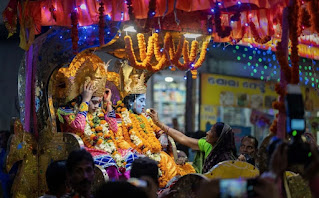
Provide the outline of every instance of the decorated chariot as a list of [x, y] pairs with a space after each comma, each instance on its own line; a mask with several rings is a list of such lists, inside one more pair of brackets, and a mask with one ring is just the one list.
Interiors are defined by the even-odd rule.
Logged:
[[[276, 41], [281, 38], [281, 42], [277, 42], [277, 52], [282, 71], [282, 78], [276, 89], [280, 97], [273, 107], [279, 110], [278, 119], [274, 121], [271, 131], [281, 137], [284, 137], [284, 124], [276, 124], [284, 122], [284, 112], [283, 99], [286, 83], [298, 83], [298, 29], [301, 25], [311, 33], [310, 27], [303, 21], [294, 20], [300, 13], [304, 14], [304, 8], [297, 0], [287, 1], [200, 1], [174, 1], [154, 0], [146, 1], [90, 0], [84, 1], [80, 0], [68, 1], [57, 0], [33, 1], [21, 1], [11, 0], [3, 16], [10, 34], [15, 34], [18, 17], [20, 25], [20, 46], [26, 50], [19, 72], [19, 85], [20, 119], [14, 123], [14, 132], [11, 142], [6, 166], [8, 171], [17, 161], [22, 161], [12, 187], [13, 197], [37, 197], [46, 191], [45, 171], [49, 163], [55, 160], [66, 159], [71, 150], [85, 148], [93, 154], [97, 167], [96, 182], [102, 182], [108, 177], [125, 177], [132, 161], [141, 155], [149, 157], [159, 162], [161, 188], [165, 186], [173, 177], [195, 172], [189, 164], [180, 165], [176, 164], [176, 149], [174, 141], [169, 136], [167, 145], [160, 129], [142, 111], [136, 111], [136, 99], [145, 98], [147, 80], [156, 72], [166, 69], [174, 71], [178, 69], [190, 72], [188, 81], [196, 78], [199, 67], [203, 64], [210, 42], [228, 42], [232, 44], [240, 44], [263, 48], [269, 47], [269, 41]], [[205, 176], [212, 178], [224, 177], [232, 171], [242, 174], [241, 169], [249, 170], [246, 177], [258, 176], [259, 171], [243, 162], [228, 162], [221, 165]], [[92, 80], [96, 98], [103, 98], [102, 106], [92, 113], [81, 97], [84, 87]], [[292, 41], [291, 53], [292, 67], [287, 66], [288, 36]], [[113, 96], [105, 101], [103, 97], [107, 89]], [[309, 9], [312, 18], [316, 18], [317, 14], [314, 10]], [[310, 7], [319, 7], [314, 1], [309, 1]], [[107, 64], [111, 54], [114, 60]], [[271, 45], [272, 50], [276, 45]]]

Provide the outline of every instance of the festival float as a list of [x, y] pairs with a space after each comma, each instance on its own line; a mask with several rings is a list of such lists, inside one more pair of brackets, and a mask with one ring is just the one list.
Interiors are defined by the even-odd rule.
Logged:
[[[170, 69], [173, 73], [176, 69], [191, 73], [192, 80], [197, 78], [198, 70], [204, 61], [210, 43], [217, 42], [252, 46], [264, 49], [270, 48], [275, 51], [281, 67], [281, 81], [275, 85], [279, 98], [273, 105], [279, 112], [270, 130], [272, 134], [285, 139], [285, 108], [283, 103], [287, 84], [298, 84], [299, 80], [298, 56], [310, 56], [317, 57], [317, 36], [313, 33], [318, 32], [318, 4], [315, 0], [303, 1], [294, 0], [288, 1], [252, 1], [244, 0], [204, 1], [178, 0], [173, 1], [155, 0], [144, 1], [90, 0], [65, 0], [23, 1], [11, 0], [3, 13], [4, 20], [10, 36], [17, 33], [17, 24], [20, 23], [20, 47], [26, 51], [19, 73], [20, 120], [16, 120], [7, 161], [7, 171], [18, 161], [23, 161], [12, 186], [13, 197], [37, 197], [45, 193], [45, 169], [52, 160], [66, 159], [69, 152], [74, 149], [84, 147], [95, 147], [116, 139], [113, 150], [131, 148], [158, 161], [161, 174], [160, 181], [162, 188], [175, 176], [193, 172], [192, 167], [181, 167], [175, 164], [176, 152], [174, 141], [169, 138], [169, 150], [162, 155], [161, 146], [155, 136], [144, 137], [142, 130], [157, 130], [155, 125], [142, 116], [130, 114], [122, 101], [134, 88], [129, 86], [135, 84], [143, 87], [151, 76], [158, 71]], [[105, 71], [100, 71], [107, 79], [107, 85], [112, 91], [112, 106], [117, 112], [119, 133], [123, 135], [117, 138], [115, 132], [109, 135], [96, 133], [96, 131], [105, 131], [102, 125], [97, 126], [91, 125], [90, 136], [84, 137], [75, 133], [62, 133], [58, 122], [62, 116], [58, 114], [58, 108], [64, 103], [73, 82], [85, 62], [95, 66], [107, 62], [100, 58], [104, 54], [112, 55], [115, 59]], [[97, 165], [98, 172], [96, 182], [104, 181], [107, 176], [105, 170]], [[288, 66], [288, 53], [291, 54], [292, 66]], [[149, 140], [154, 144], [147, 144], [142, 140]], [[170, 172], [169, 166], [174, 167], [174, 173]], [[132, 128], [138, 129], [136, 133], [130, 132]], [[251, 172], [250, 176], [259, 174], [259, 172]], [[167, 163], [161, 163], [161, 159], [166, 159]], [[238, 167], [246, 165], [239, 163]], [[97, 68], [92, 66], [95, 73]], [[136, 74], [137, 78], [130, 78]], [[140, 129], [142, 125], [147, 129]], [[118, 165], [125, 168], [125, 164]], [[310, 44], [313, 50], [309, 51]]]

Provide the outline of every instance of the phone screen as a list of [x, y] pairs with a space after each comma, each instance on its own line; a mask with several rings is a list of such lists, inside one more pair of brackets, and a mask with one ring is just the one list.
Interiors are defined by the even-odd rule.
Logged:
[[219, 181], [220, 191], [220, 197], [223, 198], [242, 197], [247, 197], [247, 180], [241, 179], [223, 179]]
[[239, 178], [241, 179], [224, 179], [220, 180], [219, 184], [220, 188], [220, 197], [223, 198], [244, 197], [250, 198], [251, 197], [255, 197], [257, 196], [254, 190], [254, 186], [257, 184], [257, 180], [255, 178], [251, 179], [243, 179]]

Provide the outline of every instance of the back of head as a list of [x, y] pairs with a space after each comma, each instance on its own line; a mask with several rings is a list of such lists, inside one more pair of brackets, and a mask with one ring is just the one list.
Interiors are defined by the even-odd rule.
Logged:
[[62, 191], [66, 189], [65, 187], [66, 175], [66, 163], [63, 159], [63, 161], [55, 161], [51, 163], [48, 167], [46, 171], [46, 180], [47, 184], [50, 194], [55, 195], [57, 195], [62, 189]]
[[70, 153], [66, 162], [67, 172], [71, 173], [74, 167], [80, 162], [84, 160], [92, 163], [93, 168], [94, 166], [94, 161], [92, 156], [89, 152], [84, 149], [78, 149], [80, 150], [75, 150]]
[[116, 181], [112, 182], [108, 182], [101, 185], [97, 190], [94, 197], [97, 198], [102, 198], [106, 197], [113, 198], [147, 198], [145, 191], [125, 181]]
[[144, 158], [139, 158], [133, 161], [132, 166], [130, 173], [130, 176], [134, 178], [140, 178], [144, 176], [147, 176], [153, 179], [156, 184], [158, 185], [158, 166], [156, 161], [151, 159], [147, 157], [142, 157]]

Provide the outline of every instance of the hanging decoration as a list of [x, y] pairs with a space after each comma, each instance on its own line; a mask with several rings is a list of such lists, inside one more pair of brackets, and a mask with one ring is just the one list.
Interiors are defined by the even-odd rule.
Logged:
[[294, 0], [293, 2], [293, 6], [289, 6], [288, 8], [289, 12], [288, 11], [289, 31], [289, 37], [291, 41], [291, 61], [292, 65], [291, 72], [291, 76], [290, 83], [294, 84], [298, 84], [299, 82], [299, 63], [298, 46], [299, 42], [298, 41], [298, 37], [300, 36], [302, 29], [300, 28], [301, 26], [300, 6], [300, 2], [298, 0]]
[[156, 13], [156, 0], [150, 0], [149, 3], [148, 10], [149, 8], [147, 18], [145, 23], [144, 30], [145, 32], [149, 32], [150, 30], [151, 19], [154, 18], [154, 17]]
[[78, 32], [78, 14], [76, 10], [73, 10], [71, 13], [72, 28], [71, 29], [72, 46], [73, 52], [75, 54], [77, 54], [78, 48], [78, 43], [79, 39]]
[[101, 1], [99, 4], [100, 6], [98, 10], [99, 10], [99, 40], [100, 46], [104, 45], [104, 29], [105, 25], [104, 16], [104, 3]]
[[270, 41], [271, 39], [270, 35], [269, 37], [268, 35], [262, 38], [260, 37], [255, 25], [253, 22], [250, 22], [249, 25], [251, 29], [252, 34], [254, 38], [255, 42], [262, 44], [264, 44]]
[[[125, 44], [125, 48], [127, 55], [129, 61], [131, 66], [137, 69], [146, 69], [150, 71], [155, 72], [163, 69], [166, 67], [171, 66], [172, 70], [176, 69], [172, 66], [175, 66], [181, 70], [188, 70], [186, 69], [195, 70], [192, 73], [194, 77], [197, 75], [197, 70], [202, 64], [205, 59], [206, 54], [209, 43], [208, 41], [203, 41], [202, 47], [199, 58], [196, 60], [199, 49], [199, 43], [197, 40], [193, 40], [191, 44], [191, 49], [189, 54], [189, 42], [185, 39], [183, 35], [180, 36], [179, 41], [176, 49], [175, 47], [172, 36], [168, 31], [164, 38], [164, 45], [162, 49], [159, 45], [158, 34], [156, 33], [149, 37], [147, 47], [146, 47], [144, 35], [140, 33], [137, 36], [139, 52], [140, 56], [138, 61], [134, 52], [131, 36], [124, 36]], [[153, 53], [157, 62], [158, 63], [151, 63]], [[182, 64], [179, 60], [183, 54], [184, 61]]]
[[309, 4], [308, 2], [308, 7], [309, 13], [311, 16], [311, 20], [313, 29], [318, 33], [319, 33], [319, 8], [317, 0], [310, 0]]
[[215, 25], [216, 31], [219, 37], [224, 38], [230, 36], [232, 29], [230, 26], [225, 26], [223, 30], [223, 28], [221, 22], [221, 14], [218, 4], [220, 3], [216, 3], [216, 5], [214, 9], [215, 15], [214, 14]]

